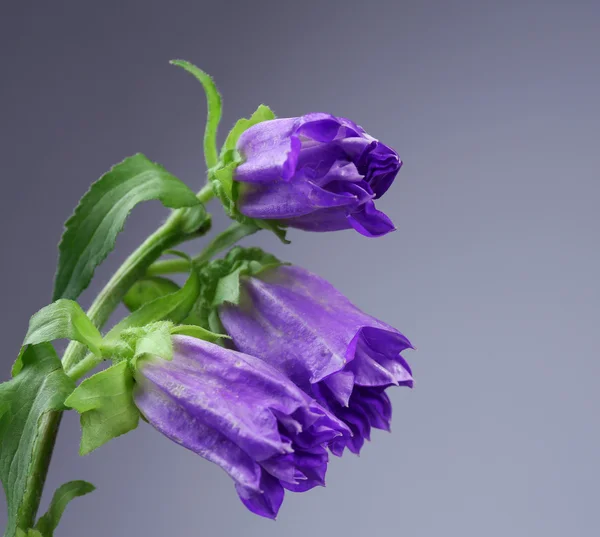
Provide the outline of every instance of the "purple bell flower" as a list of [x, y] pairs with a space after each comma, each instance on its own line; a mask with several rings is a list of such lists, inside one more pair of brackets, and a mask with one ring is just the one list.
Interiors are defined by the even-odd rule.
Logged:
[[172, 362], [156, 357], [142, 359], [137, 365], [134, 398], [139, 410], [152, 425], [167, 437], [222, 467], [234, 479], [239, 497], [250, 511], [274, 519], [283, 501], [284, 489], [299, 493], [323, 484], [328, 460], [325, 445], [339, 436], [350, 434], [345, 425], [335, 418], [275, 369], [259, 359], [190, 337], [173, 335], [174, 354]]
[[313, 231], [332, 231], [353, 228], [367, 237], [381, 236], [395, 229], [390, 219], [375, 208], [374, 200], [381, 197], [390, 187], [402, 164], [396, 152], [369, 135], [360, 127], [350, 120], [322, 113], [312, 113], [301, 117], [270, 120], [259, 123], [246, 130], [239, 138], [237, 147], [243, 162], [235, 169], [234, 179], [240, 183], [237, 205], [243, 215], [257, 219], [276, 220], [282, 225]]
[[413, 380], [410, 367], [399, 353], [413, 347], [406, 337], [390, 326], [362, 312], [325, 280], [301, 268], [284, 265], [267, 269], [255, 276], [240, 276], [241, 293], [239, 305], [224, 302], [218, 309], [221, 322], [239, 350], [256, 356], [280, 370], [295, 383], [349, 426], [354, 436], [337, 438], [329, 445], [334, 454], [341, 455], [345, 447], [358, 454], [365, 440], [370, 438], [371, 427], [390, 430], [391, 404], [385, 392], [386, 387], [397, 385], [413, 387]]

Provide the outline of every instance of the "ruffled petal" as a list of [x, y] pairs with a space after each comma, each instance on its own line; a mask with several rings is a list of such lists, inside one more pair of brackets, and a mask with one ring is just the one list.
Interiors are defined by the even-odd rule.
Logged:
[[403, 163], [395, 151], [381, 142], [377, 142], [371, 151], [366, 152], [362, 157], [362, 161], [357, 165], [375, 193], [375, 197], [379, 198], [385, 194], [393, 182]]
[[395, 226], [386, 214], [376, 209], [373, 201], [368, 201], [358, 209], [347, 216], [349, 222], [351, 226], [364, 236], [371, 237], [379, 237], [395, 230]]
[[313, 113], [305, 115], [301, 118], [301, 122], [296, 131], [297, 135], [305, 136], [315, 141], [323, 143], [331, 142], [337, 137], [341, 127], [339, 119], [332, 115], [324, 113]]
[[278, 480], [266, 472], [263, 472], [260, 484], [260, 492], [251, 489], [247, 489], [239, 485], [236, 485], [236, 490], [243, 504], [252, 512], [258, 515], [268, 518], [275, 519], [282, 504], [284, 497], [284, 489]]

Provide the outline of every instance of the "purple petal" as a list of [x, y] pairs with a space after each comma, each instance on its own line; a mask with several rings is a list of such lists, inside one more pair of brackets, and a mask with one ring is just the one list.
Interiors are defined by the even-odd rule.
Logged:
[[287, 226], [307, 231], [318, 232], [327, 232], [343, 230], [352, 228], [347, 216], [347, 212], [344, 207], [333, 207], [335, 208], [318, 209], [309, 214], [288, 219], [281, 219], [281, 224]]
[[186, 408], [181, 406], [166, 393], [156, 385], [140, 376], [137, 380], [134, 396], [136, 405], [147, 420], [158, 430], [170, 439], [223, 468], [237, 483], [249, 490], [260, 491], [259, 483], [261, 472], [260, 467], [250, 456], [231, 440], [222, 433], [203, 423]]
[[378, 211], [372, 201], [368, 201], [357, 210], [347, 216], [349, 222], [351, 226], [364, 236], [371, 237], [377, 237], [382, 236], [390, 232], [395, 230], [393, 223], [385, 213]]
[[275, 519], [282, 504], [284, 497], [284, 490], [279, 481], [264, 471], [260, 483], [260, 492], [246, 489], [240, 485], [236, 485], [236, 490], [243, 504], [252, 512], [258, 515], [268, 518]]
[[253, 184], [243, 185], [240, 189], [238, 206], [242, 214], [252, 218], [275, 219], [284, 219], [307, 215], [321, 208], [352, 206], [358, 205], [357, 197], [351, 193], [335, 193], [329, 192], [315, 184], [304, 180], [295, 178], [288, 182], [278, 181], [266, 184]]
[[291, 118], [287, 119], [277, 119], [259, 123], [242, 133], [237, 144], [238, 150], [244, 159], [243, 163], [237, 167], [235, 174], [235, 181], [255, 183], [264, 183], [282, 179], [289, 179], [295, 172], [297, 160], [301, 145], [300, 141], [294, 134], [297, 128], [298, 118]]

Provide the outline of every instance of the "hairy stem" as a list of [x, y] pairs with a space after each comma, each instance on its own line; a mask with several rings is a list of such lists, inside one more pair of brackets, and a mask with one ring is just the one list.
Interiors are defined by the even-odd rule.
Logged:
[[[127, 292], [137, 279], [144, 275], [150, 265], [160, 257], [164, 251], [186, 240], [198, 236], [198, 234], [185, 235], [181, 229], [182, 210], [175, 210], [165, 223], [131, 254], [106, 285], [97, 297], [88, 311], [88, 315], [97, 328], [102, 328]], [[18, 515], [17, 526], [24, 529], [33, 528], [61, 420], [61, 412], [50, 412], [41, 419], [37, 439], [34, 448], [26, 490]], [[69, 376], [78, 379], [97, 365], [95, 361], [81, 363], [86, 353], [85, 347], [77, 343], [70, 343], [63, 357], [63, 367]], [[207, 185], [198, 194], [198, 199], [204, 203], [212, 198], [212, 189]]]

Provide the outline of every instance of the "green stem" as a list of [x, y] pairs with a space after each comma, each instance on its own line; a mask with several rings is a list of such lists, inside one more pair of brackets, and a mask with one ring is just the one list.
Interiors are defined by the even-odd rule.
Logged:
[[203, 188], [198, 192], [197, 197], [201, 203], [205, 204], [209, 202], [214, 196], [214, 192], [212, 186], [210, 182], [206, 183]]
[[[129, 257], [117, 271], [97, 297], [88, 311], [88, 316], [97, 327], [101, 329], [133, 283], [145, 274], [149, 266], [161, 256], [164, 251], [186, 240], [197, 237], [198, 233], [187, 235], [181, 231], [181, 220], [184, 214], [182, 209], [173, 212], [167, 221], [139, 247]], [[49, 412], [40, 421], [38, 436], [33, 453], [26, 490], [19, 511], [17, 523], [18, 527], [26, 529], [33, 527], [35, 520], [53, 451], [61, 419], [61, 412]], [[63, 366], [68, 375], [76, 380], [98, 365], [96, 360], [84, 360], [87, 348], [77, 343], [70, 343], [63, 357]], [[198, 199], [204, 203], [211, 199], [212, 191], [209, 186], [202, 189], [198, 194]]]
[[[243, 238], [256, 232], [259, 228], [253, 224], [246, 224], [234, 223], [225, 231], [215, 237], [198, 256], [194, 257], [193, 262], [197, 267], [208, 261], [218, 253], [228, 248], [236, 243]], [[186, 260], [180, 259], [170, 259], [168, 260], [158, 261], [151, 265], [146, 274], [153, 276], [163, 274], [169, 274], [187, 272], [189, 269], [189, 264]]]
[[29, 470], [25, 491], [20, 508], [18, 512], [17, 523], [18, 528], [27, 529], [33, 527], [41, 498], [58, 431], [62, 416], [62, 412], [57, 412], [53, 411], [43, 415], [39, 423], [38, 434], [38, 438], [35, 444], [33, 456]]

